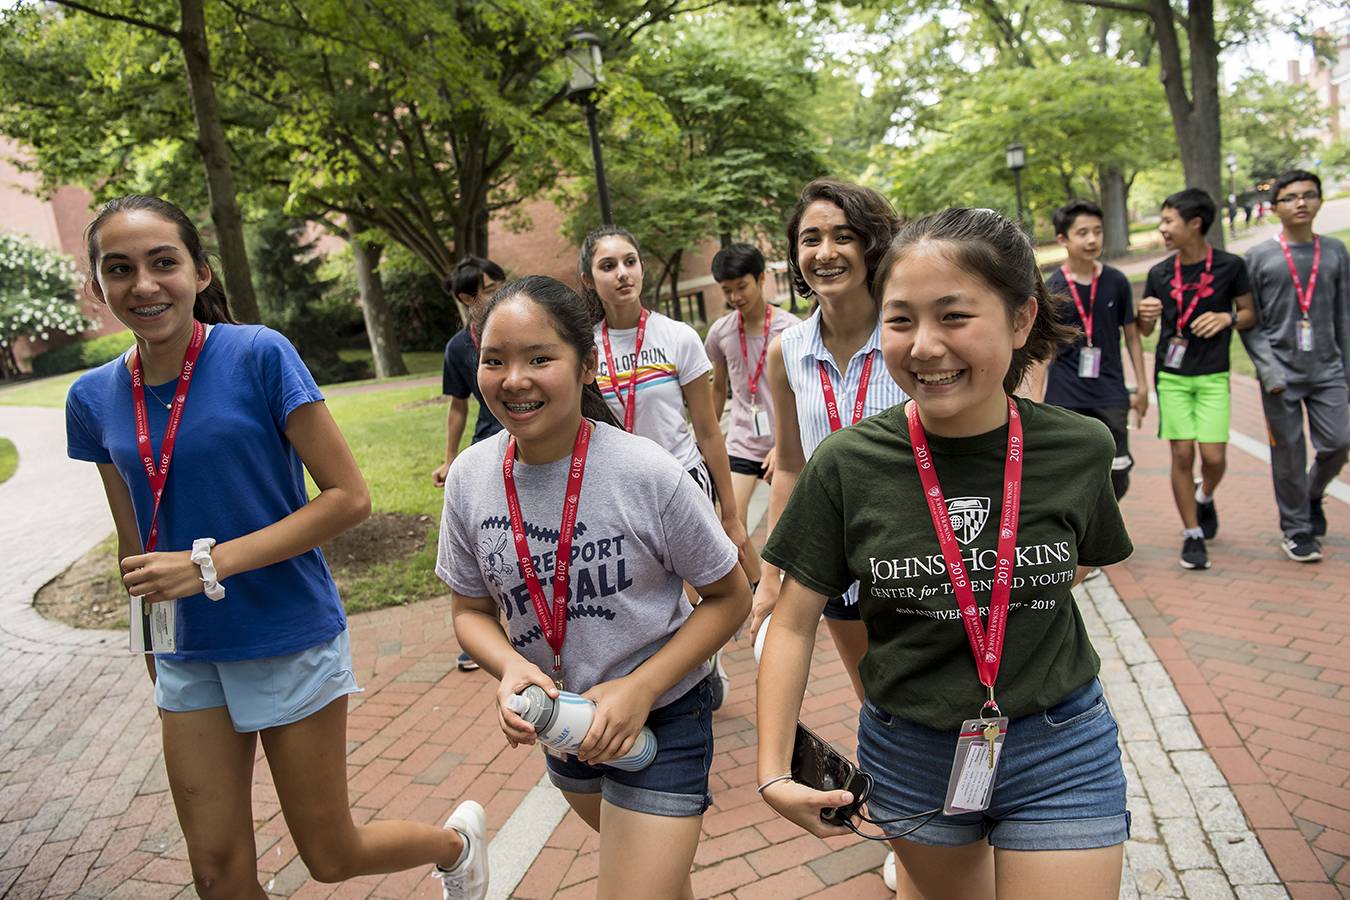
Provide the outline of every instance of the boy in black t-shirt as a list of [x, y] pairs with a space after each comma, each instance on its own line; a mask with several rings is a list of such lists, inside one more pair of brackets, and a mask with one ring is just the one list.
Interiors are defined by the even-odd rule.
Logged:
[[[1205, 541], [1217, 534], [1218, 520], [1213, 495], [1225, 472], [1230, 413], [1229, 360], [1231, 329], [1246, 330], [1258, 322], [1243, 259], [1209, 245], [1204, 238], [1218, 211], [1212, 198], [1201, 189], [1189, 188], [1165, 199], [1159, 230], [1168, 249], [1176, 252], [1150, 269], [1137, 317], [1141, 334], [1150, 335], [1161, 318], [1155, 370], [1159, 415], [1159, 436], [1171, 442], [1171, 478], [1174, 497], [1185, 530], [1180, 563], [1186, 569], [1210, 568]], [[1197, 443], [1201, 460], [1201, 479], [1193, 479]]]
[[[443, 366], [443, 394], [451, 398], [447, 415], [447, 439], [445, 460], [433, 473], [433, 484], [438, 488], [444, 488], [448, 471], [457, 454], [468, 416], [468, 399], [471, 394], [478, 400], [479, 411], [471, 443], [476, 443], [499, 432], [503, 428], [484, 402], [477, 381], [478, 351], [468, 323], [478, 303], [491, 297], [506, 279], [504, 270], [492, 260], [470, 256], [460, 261], [444, 287], [463, 305], [465, 325], [446, 343]], [[461, 671], [475, 670], [480, 667], [467, 652], [461, 652], [456, 662]]]
[[[1080, 328], [1084, 336], [1072, 345], [1063, 346], [1048, 368], [1044, 401], [1104, 422], [1114, 438], [1116, 450], [1112, 465], [1112, 486], [1118, 501], [1127, 492], [1132, 464], [1128, 443], [1128, 414], [1132, 408], [1141, 422], [1148, 409], [1149, 397], [1141, 342], [1135, 322], [1131, 285], [1122, 271], [1097, 261], [1102, 246], [1103, 212], [1095, 203], [1076, 199], [1055, 211], [1053, 218], [1058, 243], [1068, 251], [1067, 263], [1049, 276], [1046, 286], [1052, 293], [1069, 297], [1072, 302], [1061, 307], [1061, 320]], [[1124, 382], [1120, 342], [1123, 334], [1138, 388], [1132, 399]]]

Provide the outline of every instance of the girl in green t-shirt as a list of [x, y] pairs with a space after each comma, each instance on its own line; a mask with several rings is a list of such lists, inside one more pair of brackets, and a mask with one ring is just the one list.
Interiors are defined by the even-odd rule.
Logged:
[[1117, 897], [1129, 817], [1115, 725], [1096, 679], [1099, 663], [1070, 590], [1090, 567], [1119, 562], [1132, 551], [1110, 484], [1113, 441], [1101, 423], [1010, 395], [1032, 362], [1050, 359], [1074, 331], [1056, 322], [1059, 299], [1048, 294], [1022, 229], [990, 210], [952, 209], [906, 225], [883, 258], [874, 290], [881, 311], [881, 353], [892, 378], [914, 399], [827, 437], [807, 464], [763, 555], [786, 573], [761, 659], [758, 702], [760, 793], [780, 814], [820, 837], [847, 833], [820, 820], [821, 810], [853, 802], [845, 790], [819, 791], [791, 779], [792, 739], [825, 600], [856, 580], [869, 645], [859, 669], [866, 695], [858, 736], [858, 763], [875, 781], [866, 803], [874, 819], [908, 819], [885, 827], [893, 847], [923, 896], [930, 898], [1065, 896], [1106, 899]]

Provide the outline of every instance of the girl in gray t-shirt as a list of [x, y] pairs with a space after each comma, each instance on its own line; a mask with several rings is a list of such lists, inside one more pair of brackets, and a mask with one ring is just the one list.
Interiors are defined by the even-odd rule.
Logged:
[[[712, 742], [708, 659], [733, 633], [750, 609], [749, 584], [711, 503], [668, 452], [617, 427], [595, 385], [597, 355], [587, 304], [554, 278], [531, 276], [504, 286], [476, 315], [481, 347], [478, 380], [485, 401], [506, 430], [460, 454], [448, 473], [436, 573], [451, 586], [456, 637], [484, 669], [499, 679], [499, 720], [510, 744], [535, 743], [534, 729], [505, 706], [506, 698], [535, 683], [556, 697], [555, 677], [596, 703], [595, 717], [576, 756], [546, 758], [550, 778], [582, 818], [601, 833], [601, 893], [663, 896], [690, 895], [688, 878], [705, 809]], [[654, 764], [639, 772], [624, 772], [603, 764], [628, 753], [644, 723], [655, 733], [658, 749]], [[565, 630], [553, 626], [559, 545], [570, 543], [565, 583]], [[704, 599], [692, 609], [681, 587], [688, 580]]]

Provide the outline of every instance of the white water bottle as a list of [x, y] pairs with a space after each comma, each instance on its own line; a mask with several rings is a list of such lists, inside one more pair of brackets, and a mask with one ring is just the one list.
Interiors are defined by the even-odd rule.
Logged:
[[[531, 685], [523, 691], [507, 698], [507, 707], [533, 726], [539, 740], [554, 751], [574, 754], [583, 741], [594, 717], [595, 703], [575, 693], [561, 691], [555, 701], [538, 685]], [[657, 742], [651, 730], [644, 726], [639, 733], [629, 754], [601, 764], [627, 771], [640, 771], [651, 764], [657, 752]]]

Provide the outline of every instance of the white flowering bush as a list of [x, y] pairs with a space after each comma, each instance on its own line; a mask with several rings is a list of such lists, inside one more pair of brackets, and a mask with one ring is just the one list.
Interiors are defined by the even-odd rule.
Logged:
[[21, 235], [0, 232], [0, 360], [7, 375], [16, 373], [15, 344], [22, 339], [47, 340], [57, 333], [76, 334], [88, 328], [92, 323], [81, 311], [78, 295], [79, 278], [73, 260], [67, 256], [51, 250]]

